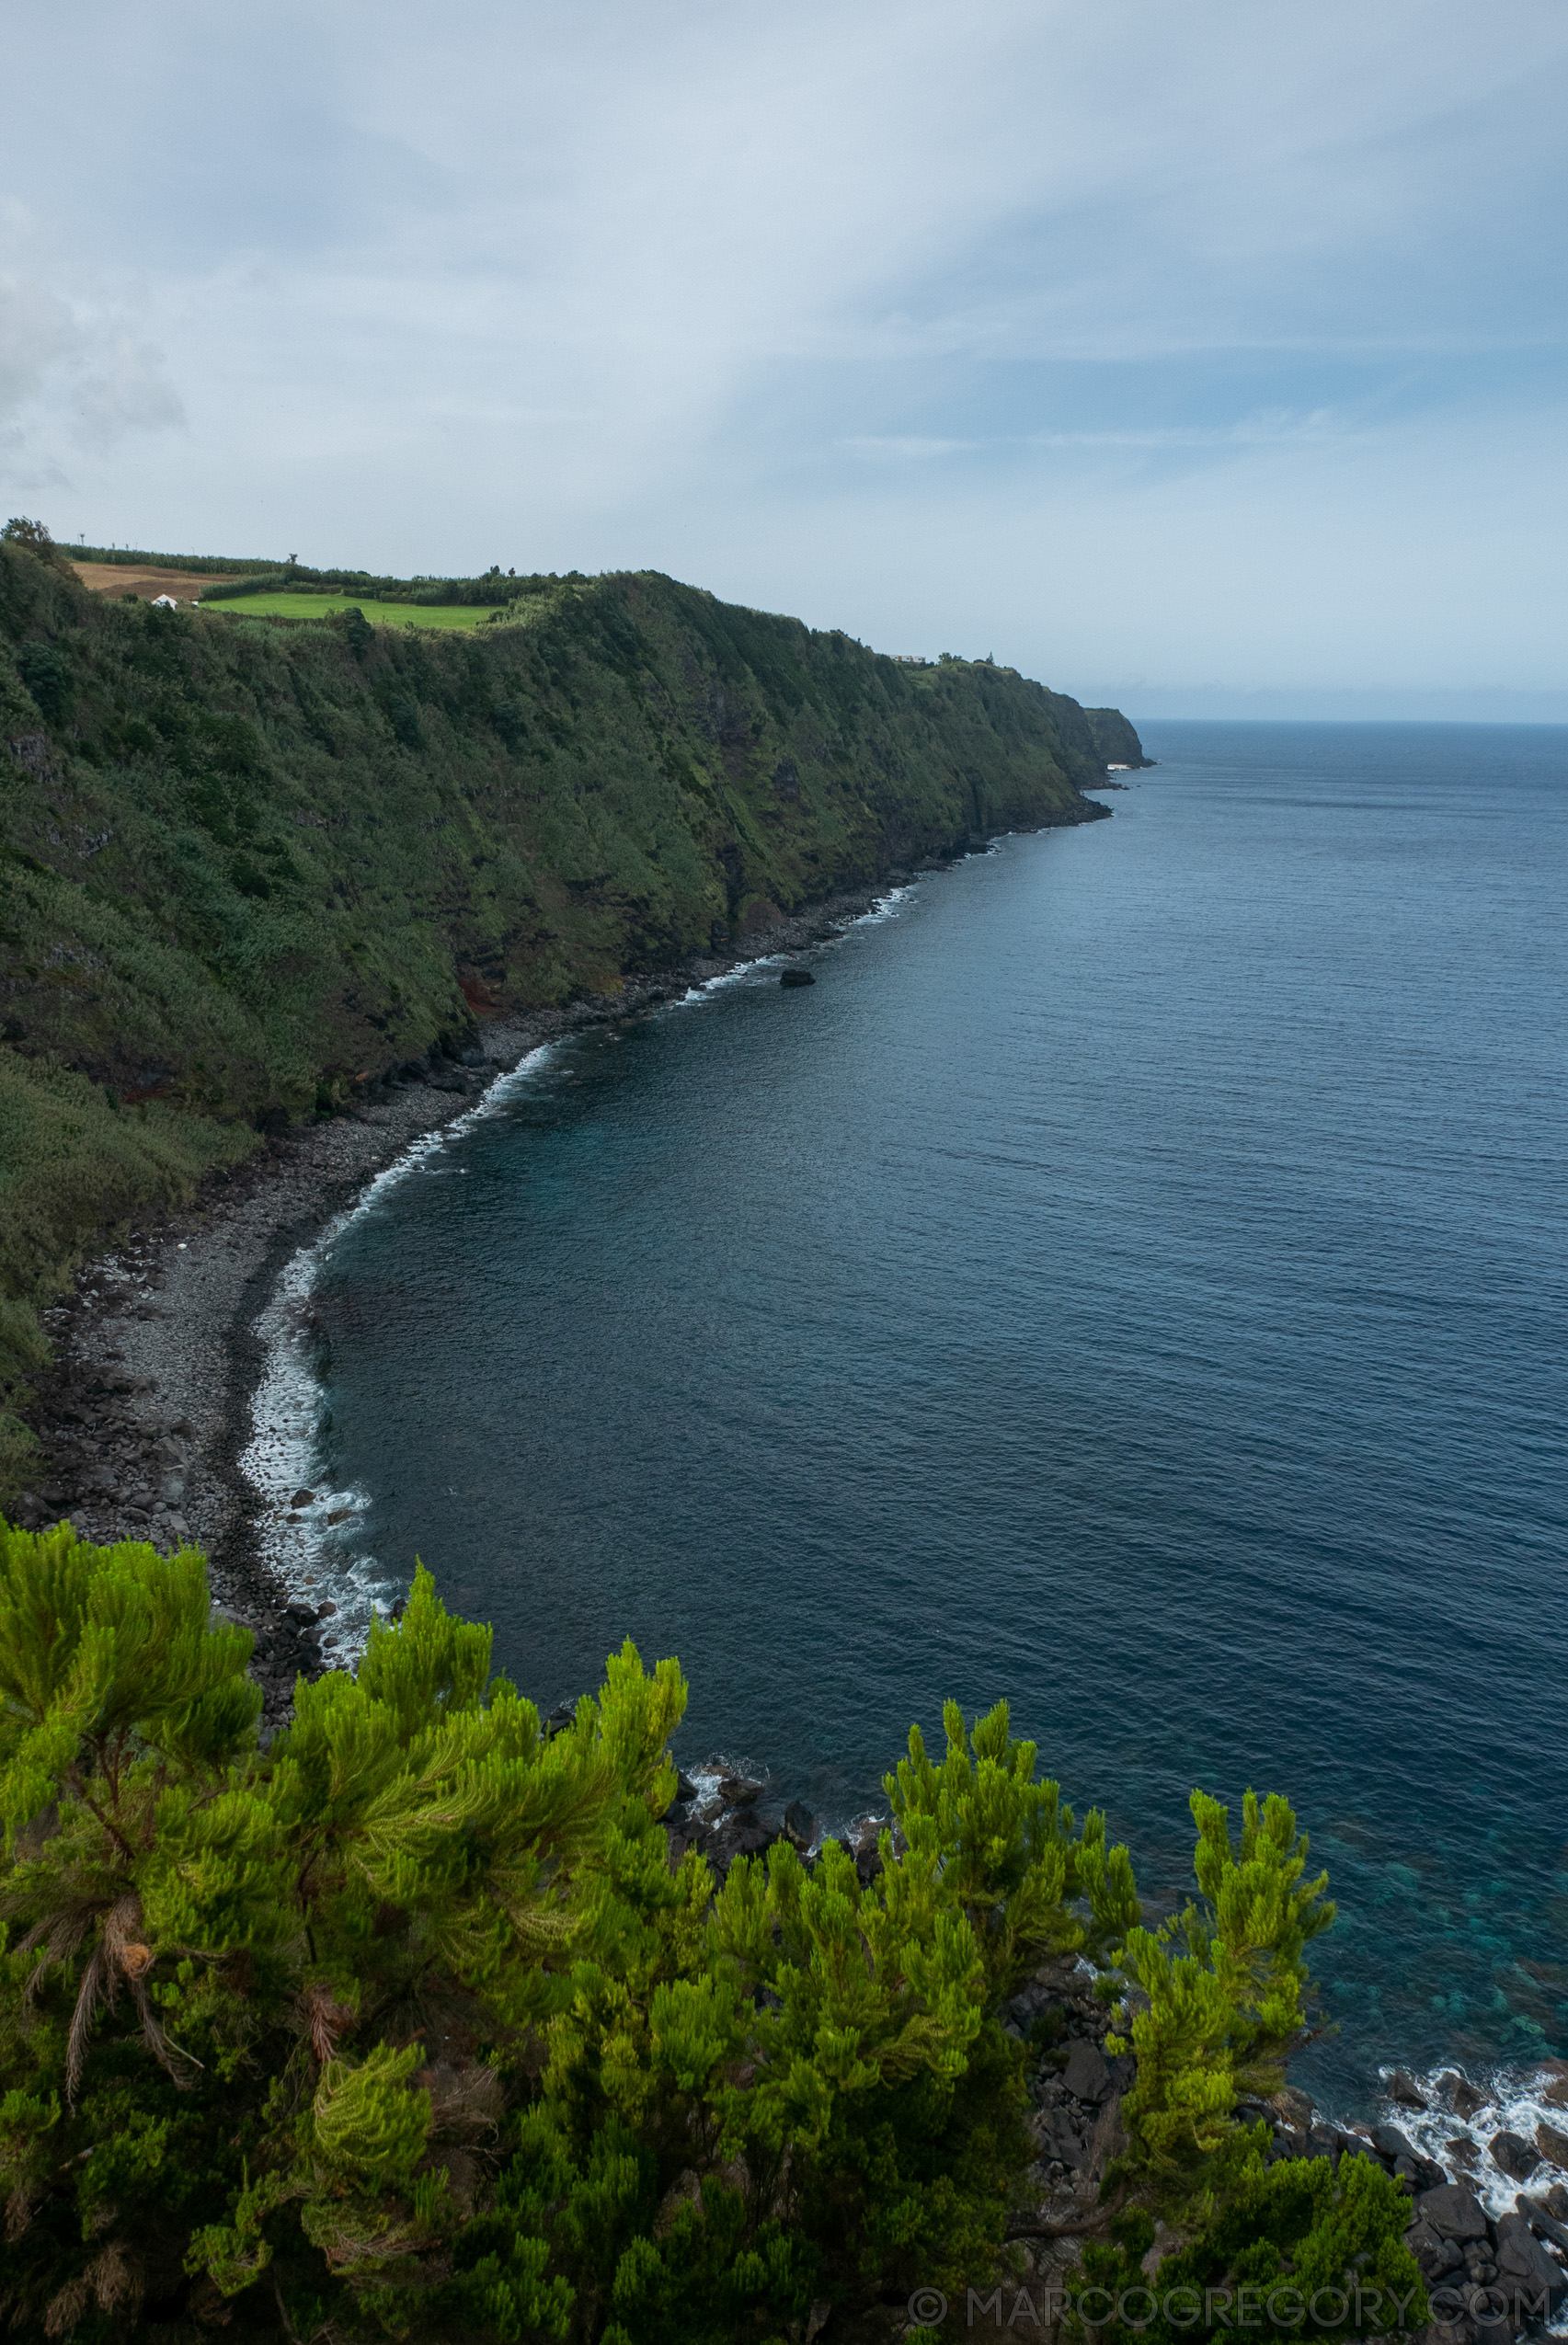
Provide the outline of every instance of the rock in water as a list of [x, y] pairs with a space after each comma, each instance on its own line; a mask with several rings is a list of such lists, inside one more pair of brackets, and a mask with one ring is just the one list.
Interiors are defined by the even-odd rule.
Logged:
[[1539, 2154], [1532, 2144], [1516, 2133], [1505, 2130], [1494, 2134], [1489, 2146], [1493, 2160], [1509, 2178], [1521, 2181], [1528, 2180], [1540, 2163]]
[[1463, 2077], [1456, 2075], [1452, 2080], [1450, 2090], [1451, 2102], [1457, 2115], [1463, 2121], [1467, 2121], [1486, 2105], [1486, 2096], [1479, 2091]]
[[811, 986], [816, 982], [811, 971], [791, 966], [782, 971], [779, 980], [780, 986], [787, 989]]

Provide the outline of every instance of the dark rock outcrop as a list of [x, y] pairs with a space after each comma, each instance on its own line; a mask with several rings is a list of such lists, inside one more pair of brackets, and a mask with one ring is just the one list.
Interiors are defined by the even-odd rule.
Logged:
[[1489, 2146], [1493, 2162], [1513, 2179], [1523, 2181], [1529, 2179], [1540, 2164], [1540, 2154], [1531, 2143], [1516, 2133], [1505, 2129], [1492, 2137]]

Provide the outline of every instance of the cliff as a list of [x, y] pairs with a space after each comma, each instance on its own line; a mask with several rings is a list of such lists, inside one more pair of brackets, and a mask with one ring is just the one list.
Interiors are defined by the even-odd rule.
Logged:
[[1151, 767], [1155, 761], [1145, 755], [1139, 736], [1128, 719], [1118, 710], [1111, 708], [1093, 708], [1083, 710], [1097, 752], [1106, 764], [1139, 768]]
[[368, 1077], [466, 1037], [487, 1013], [618, 989], [624, 974], [744, 944], [804, 902], [991, 830], [1082, 820], [1104, 812], [1080, 792], [1103, 778], [1105, 754], [1078, 704], [990, 664], [901, 665], [841, 635], [734, 607], [656, 574], [512, 583], [514, 623], [441, 634], [372, 625], [359, 614], [303, 623], [91, 596], [48, 550], [0, 543], [0, 1385], [40, 1356], [33, 1310], [75, 1253], [131, 1211], [184, 1195], [207, 1167], [243, 1156], [261, 1131], [343, 1104]]

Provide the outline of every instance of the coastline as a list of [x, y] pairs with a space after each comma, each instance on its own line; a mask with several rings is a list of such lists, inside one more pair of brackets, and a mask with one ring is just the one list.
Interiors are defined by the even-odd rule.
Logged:
[[[50, 1457], [49, 1471], [17, 1506], [17, 1519], [29, 1529], [64, 1519], [95, 1543], [147, 1539], [165, 1553], [192, 1544], [205, 1550], [214, 1603], [257, 1635], [253, 1672], [265, 1691], [264, 1731], [287, 1719], [296, 1676], [316, 1676], [325, 1667], [319, 1609], [291, 1596], [263, 1538], [264, 1498], [242, 1463], [258, 1432], [252, 1406], [268, 1367], [268, 1339], [259, 1323], [270, 1310], [289, 1309], [279, 1286], [290, 1263], [415, 1147], [467, 1115], [535, 1049], [574, 1033], [634, 1019], [742, 967], [830, 942], [916, 875], [896, 868], [869, 887], [839, 892], [758, 932], [733, 953], [693, 956], [679, 967], [624, 978], [621, 992], [489, 1021], [461, 1062], [421, 1063], [393, 1080], [384, 1095], [273, 1138], [242, 1168], [211, 1177], [190, 1204], [83, 1264], [71, 1292], [42, 1314], [55, 1356], [39, 1379], [30, 1416]], [[978, 841], [918, 869], [934, 873], [979, 846]]]
[[[474, 1113], [491, 1087], [544, 1044], [639, 1017], [739, 968], [831, 942], [919, 875], [933, 875], [985, 845], [978, 838], [951, 857], [890, 872], [873, 886], [835, 895], [754, 936], [740, 950], [625, 979], [621, 993], [492, 1022], [480, 1033], [476, 1065], [438, 1062], [349, 1112], [276, 1138], [239, 1172], [212, 1179], [190, 1207], [83, 1266], [74, 1294], [47, 1316], [59, 1356], [40, 1392], [86, 1459], [120, 1434], [142, 1458], [138, 1489], [184, 1483], [161, 1517], [81, 1487], [59, 1508], [90, 1539], [148, 1538], [167, 1551], [186, 1539], [207, 1550], [215, 1601], [258, 1634], [254, 1673], [263, 1687], [267, 1729], [286, 1720], [296, 1674], [315, 1676], [326, 1665], [308, 1606], [291, 1612], [289, 1591], [267, 1560], [259, 1529], [263, 1501], [242, 1468], [267, 1347], [257, 1321], [277, 1302], [287, 1265], [418, 1144]], [[1415, 2104], [1395, 2090], [1379, 2113], [1404, 2129], [1403, 2142], [1384, 2145], [1362, 2124], [1316, 2123], [1303, 2095], [1266, 2109], [1277, 2156], [1374, 2153], [1390, 2171], [1405, 2160], [1414, 2191], [1454, 2184], [1479, 2196], [1496, 2244], [1496, 2224], [1528, 2199], [1464, 2134], [1436, 2078], [1422, 2076]], [[1105, 2145], [1098, 2122], [1114, 2099], [1075, 2098], [1047, 2061], [1031, 2081], [1038, 2124], [1041, 2230], [1016, 2236], [1070, 2239], [1088, 2234]], [[673, 1847], [701, 1846], [721, 1876], [734, 1854], [757, 1854], [782, 1837], [810, 1849], [814, 1820], [774, 1813], [764, 1786], [715, 1779], [713, 1793], [686, 1781], [668, 1820]], [[1013, 2030], [1024, 2034], [1044, 2010], [1066, 2009], [1066, 2041], [1102, 2042], [1104, 2017], [1064, 1974], [1032, 2006], [1020, 1997]], [[1485, 2093], [1487, 2123], [1528, 2132], [1550, 2112], [1529, 2081], [1499, 2073]], [[876, 1870], [875, 1832], [863, 1818], [850, 1840], [863, 1879]], [[1552, 2091], [1568, 2088], [1560, 2063], [1529, 2063]], [[1455, 2123], [1482, 2156], [1455, 2159]]]

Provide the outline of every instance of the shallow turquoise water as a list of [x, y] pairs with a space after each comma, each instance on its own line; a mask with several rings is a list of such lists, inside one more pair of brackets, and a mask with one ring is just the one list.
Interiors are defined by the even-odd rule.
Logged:
[[1320, 1949], [1329, 2035], [1299, 2071], [1340, 2103], [1365, 2101], [1384, 2062], [1516, 2060], [1568, 2045], [1568, 1766], [1563, 1752], [1567, 1218], [1563, 1078], [1568, 730], [1150, 725], [1157, 770], [1115, 798], [1112, 822], [1013, 840], [937, 877], [817, 958], [813, 990], [784, 992], [765, 969], [625, 1029], [559, 1047], [499, 1112], [385, 1192], [334, 1244], [321, 1276], [329, 1474], [370, 1501], [345, 1543], [405, 1578], [420, 1552], [456, 1605], [497, 1622], [497, 1659], [546, 1705], [589, 1686], [621, 1638], [682, 1659], [693, 1689], [680, 1754], [749, 1763], [834, 1823], [872, 1807], [912, 1718], [935, 1734], [944, 1694], [975, 1710], [1003, 1695], [1077, 1804], [1103, 1803], [1156, 1902], [1185, 1886], [1189, 1788], [1287, 1790], [1331, 1873], [1341, 1921]]

